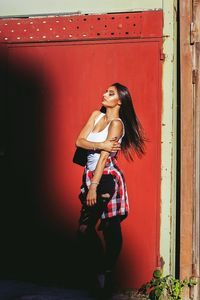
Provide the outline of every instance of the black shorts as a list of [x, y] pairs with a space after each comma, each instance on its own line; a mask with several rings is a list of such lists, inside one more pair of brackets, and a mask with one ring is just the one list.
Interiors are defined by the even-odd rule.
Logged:
[[[79, 196], [82, 205], [79, 222], [80, 225], [84, 224], [85, 225], [91, 226], [95, 226], [98, 220], [99, 219], [106, 208], [108, 203], [113, 196], [115, 191], [115, 184], [114, 177], [110, 174], [103, 174], [99, 183], [97, 187], [97, 198], [96, 202], [97, 203], [92, 206], [88, 206], [86, 202], [87, 192], [88, 194], [88, 188], [85, 182], [84, 181], [81, 187], [81, 188], [85, 188], [83, 193], [81, 192]], [[104, 198], [100, 195], [108, 193], [110, 195], [109, 198]]]

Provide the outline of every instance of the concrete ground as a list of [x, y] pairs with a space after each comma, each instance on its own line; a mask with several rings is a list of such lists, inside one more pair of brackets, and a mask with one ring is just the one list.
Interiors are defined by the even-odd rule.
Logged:
[[[38, 284], [18, 281], [14, 280], [13, 281], [9, 280], [0, 280], [0, 300], [94, 300], [89, 295], [87, 291], [83, 290], [75, 290], [63, 288], [52, 287], [46, 286], [42, 286]], [[123, 293], [119, 293], [114, 295], [112, 299], [116, 300], [142, 299], [137, 297], [136, 297], [134, 292], [125, 292]]]

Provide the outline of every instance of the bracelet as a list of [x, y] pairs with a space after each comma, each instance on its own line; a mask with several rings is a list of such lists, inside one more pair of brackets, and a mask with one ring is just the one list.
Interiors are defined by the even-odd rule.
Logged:
[[93, 184], [98, 185], [100, 183], [96, 182], [91, 182], [91, 186]]

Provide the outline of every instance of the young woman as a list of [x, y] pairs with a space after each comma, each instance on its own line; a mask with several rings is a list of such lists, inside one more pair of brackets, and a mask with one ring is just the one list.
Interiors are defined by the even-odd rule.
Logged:
[[[104, 292], [103, 299], [110, 297], [112, 293], [112, 274], [122, 246], [122, 242], [121, 221], [127, 217], [129, 209], [128, 196], [124, 176], [117, 163], [117, 152], [121, 149], [127, 160], [133, 160], [134, 152], [140, 157], [144, 152], [144, 137], [142, 128], [134, 109], [130, 93], [126, 87], [119, 83], [113, 83], [106, 91], [103, 95], [101, 111], [94, 111], [80, 133], [75, 145], [88, 150], [87, 161], [83, 175], [83, 182], [81, 188], [81, 192], [79, 196], [82, 206], [79, 222], [79, 233], [81, 237], [86, 243], [85, 254], [87, 258], [91, 273], [93, 268], [93, 275], [99, 273], [103, 273], [103, 288]], [[105, 242], [105, 253], [103, 254], [100, 241], [95, 228], [99, 218], [100, 220], [99, 230], [102, 230]]]

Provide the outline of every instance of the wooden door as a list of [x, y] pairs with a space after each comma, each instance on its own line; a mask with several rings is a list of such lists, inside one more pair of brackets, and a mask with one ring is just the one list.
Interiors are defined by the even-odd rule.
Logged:
[[[19, 265], [16, 261], [19, 256], [22, 262], [26, 261], [27, 265], [20, 270], [22, 275], [28, 272], [31, 279], [38, 276], [67, 281], [72, 284], [77, 280], [78, 267], [76, 261], [81, 255], [81, 248], [77, 253], [75, 237], [80, 208], [78, 197], [83, 169], [72, 163], [76, 137], [91, 112], [101, 107], [102, 94], [108, 86], [115, 82], [119, 82], [127, 86], [131, 92], [135, 108], [148, 140], [146, 144], [146, 155], [141, 159], [136, 158], [131, 164], [120, 155], [120, 165], [125, 174], [130, 202], [130, 214], [122, 224], [123, 234], [123, 248], [117, 267], [117, 275], [121, 287], [138, 287], [149, 279], [153, 271], [159, 264], [160, 207], [161, 161], [161, 118], [162, 96], [161, 88], [162, 72], [162, 11], [137, 13], [84, 16], [41, 18], [31, 20], [1, 20], [2, 38], [7, 47], [7, 81], [9, 85], [6, 115], [8, 143], [8, 154], [6, 162], [8, 173], [6, 184], [14, 183], [15, 190], [10, 190], [8, 199], [15, 209], [9, 217], [8, 233], [16, 236], [17, 232], [20, 245], [13, 259], [15, 268]], [[6, 217], [10, 209], [5, 205]], [[10, 266], [10, 274], [14, 271]]]

